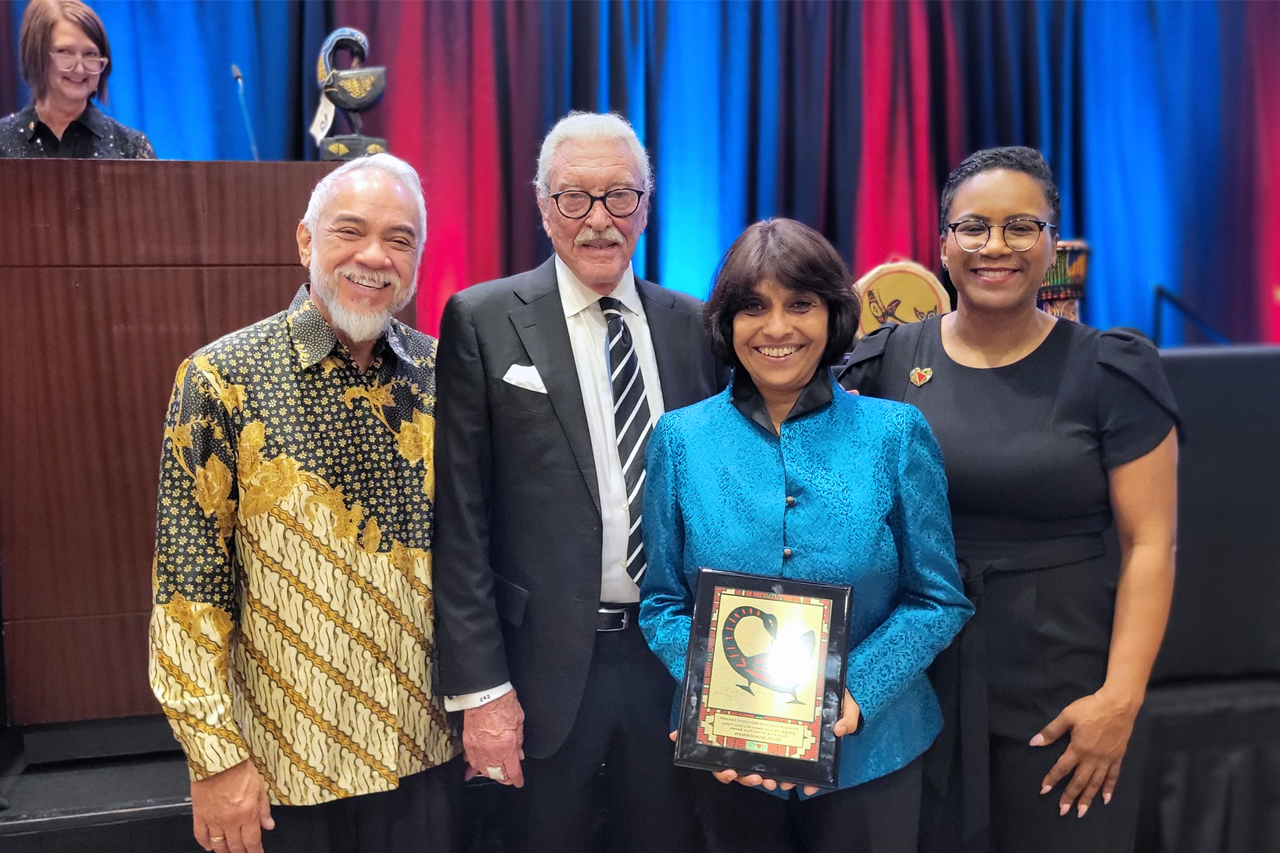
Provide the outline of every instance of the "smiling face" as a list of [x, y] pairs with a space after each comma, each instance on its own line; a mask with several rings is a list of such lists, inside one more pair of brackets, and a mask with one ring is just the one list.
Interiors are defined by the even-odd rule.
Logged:
[[792, 291], [767, 278], [755, 286], [753, 294], [733, 316], [733, 351], [768, 404], [790, 407], [817, 369], [826, 348], [828, 333], [828, 309], [820, 297], [808, 291]]
[[627, 188], [644, 189], [643, 174], [625, 142], [617, 140], [570, 139], [560, 145], [555, 154], [548, 175], [549, 194], [539, 202], [544, 227], [553, 244], [556, 253], [582, 283], [601, 295], [609, 295], [617, 285], [630, 262], [638, 239], [647, 224], [648, 196], [643, 197], [637, 210], [628, 217], [612, 217], [601, 203], [594, 203], [585, 218], [573, 220], [563, 216], [549, 196], [567, 190], [583, 190], [594, 196], [602, 196], [614, 189]]
[[377, 169], [358, 169], [341, 177], [332, 198], [321, 213], [315, 236], [301, 223], [296, 231], [301, 263], [310, 269], [313, 300], [330, 325], [355, 342], [373, 340], [385, 330], [393, 315], [411, 300], [414, 291], [419, 236], [416, 232], [417, 207], [412, 193], [389, 174]]
[[[1003, 228], [992, 230], [985, 247], [973, 253], [963, 251], [948, 228], [941, 240], [942, 261], [957, 291], [959, 309], [965, 310], [1000, 313], [1034, 310], [1038, 289], [1055, 257], [1056, 229], [1046, 228], [1032, 248], [1022, 252], [1010, 250], [1004, 242]], [[1052, 209], [1036, 179], [1020, 171], [997, 169], [976, 174], [959, 185], [947, 216], [950, 222], [974, 220], [991, 225], [1002, 225], [1017, 218], [1054, 222]]]
[[50, 55], [47, 67], [47, 97], [66, 102], [86, 102], [97, 90], [102, 73], [89, 73], [81, 62], [69, 71], [59, 70], [53, 56], [60, 52], [85, 57], [100, 57], [102, 54], [98, 46], [77, 24], [66, 20], [59, 20], [54, 25], [51, 35]]

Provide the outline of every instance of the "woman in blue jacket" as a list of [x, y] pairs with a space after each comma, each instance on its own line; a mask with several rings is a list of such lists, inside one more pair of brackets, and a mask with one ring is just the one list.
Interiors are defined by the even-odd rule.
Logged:
[[678, 680], [684, 676], [697, 571], [702, 567], [850, 585], [853, 599], [844, 703], [836, 733], [842, 736], [839, 790], [815, 796], [755, 775], [738, 778], [733, 770], [696, 775], [698, 808], [712, 852], [873, 850], [884, 853], [915, 851], [921, 787], [920, 756], [938, 734], [942, 716], [924, 670], [972, 612], [957, 576], [942, 460], [931, 431], [917, 410], [909, 406], [847, 394], [837, 386], [829, 368], [850, 347], [860, 308], [847, 270], [833, 247], [816, 230], [780, 218], [754, 224], [739, 237], [724, 257], [705, 315], [718, 356], [735, 367], [731, 386], [713, 399], [662, 416], [648, 444], [643, 537], [649, 565], [642, 584], [641, 625], [649, 644]]

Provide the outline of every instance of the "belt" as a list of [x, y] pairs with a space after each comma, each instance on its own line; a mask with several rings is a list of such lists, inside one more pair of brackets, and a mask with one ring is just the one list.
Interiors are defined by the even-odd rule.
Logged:
[[600, 603], [597, 615], [596, 630], [600, 632], [612, 632], [621, 631], [638, 624], [639, 603]]
[[[964, 841], [971, 842], [989, 832], [990, 820], [989, 691], [987, 678], [986, 643], [981, 623], [975, 620], [964, 627], [955, 643], [937, 658], [932, 674], [935, 687], [940, 694], [958, 697], [958, 718], [954, 727], [945, 726], [935, 745], [938, 755], [947, 756], [942, 766], [934, 766], [933, 786], [945, 789], [956, 784], [962, 792], [961, 834]], [[957, 553], [990, 555], [1001, 554], [998, 558], [966, 557], [958, 560], [966, 595], [976, 607], [980, 605], [986, 576], [1000, 572], [1045, 569], [1073, 564], [1098, 557], [1106, 552], [1102, 534], [1087, 534], [1036, 542], [992, 544], [956, 542]], [[951, 762], [958, 742], [960, 780], [952, 777]]]

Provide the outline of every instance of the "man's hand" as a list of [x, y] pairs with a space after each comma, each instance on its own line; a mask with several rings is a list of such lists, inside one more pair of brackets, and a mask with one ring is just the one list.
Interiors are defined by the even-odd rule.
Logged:
[[497, 699], [473, 709], [464, 710], [463, 743], [467, 761], [476, 775], [486, 776], [506, 785], [523, 786], [523, 775], [520, 762], [525, 757], [522, 749], [524, 713], [513, 689]]
[[270, 806], [264, 782], [251, 760], [246, 760], [228, 769], [191, 784], [191, 794], [194, 835], [198, 843], [207, 851], [229, 851], [233, 853], [262, 853], [261, 829], [272, 830], [275, 825], [270, 815]]

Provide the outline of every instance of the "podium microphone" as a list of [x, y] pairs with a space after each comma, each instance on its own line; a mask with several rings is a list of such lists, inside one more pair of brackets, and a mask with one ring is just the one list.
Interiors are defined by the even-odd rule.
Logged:
[[245, 97], [242, 75], [237, 65], [233, 63], [231, 67], [232, 74], [238, 85], [238, 94], [242, 115], [251, 146], [254, 161], [259, 161], [259, 153], [249, 114]]

